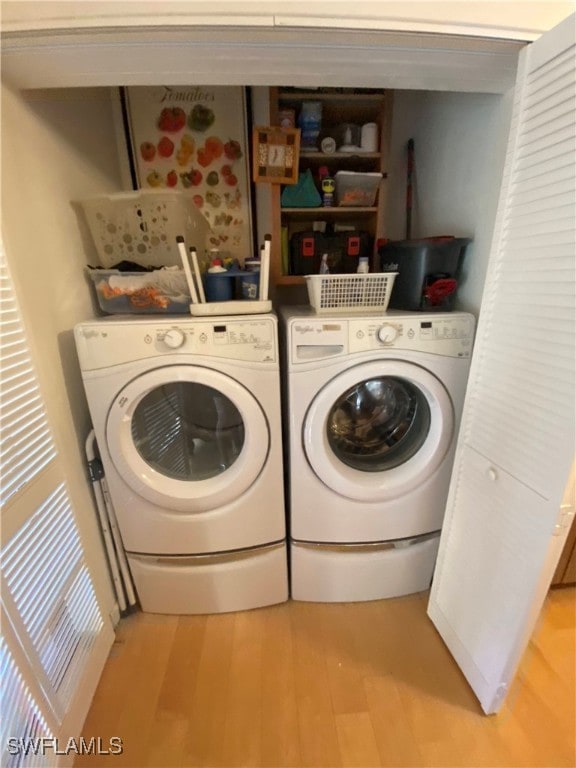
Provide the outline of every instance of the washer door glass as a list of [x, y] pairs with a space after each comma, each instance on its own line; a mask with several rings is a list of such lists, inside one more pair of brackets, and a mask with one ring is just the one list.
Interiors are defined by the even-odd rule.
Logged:
[[424, 444], [430, 428], [430, 408], [422, 391], [408, 380], [390, 376], [383, 376], [362, 381], [347, 390], [334, 404], [328, 415], [326, 428], [329, 444], [335, 455], [348, 466], [366, 472], [378, 472], [391, 469], [409, 460]]
[[139, 496], [163, 508], [188, 512], [207, 511], [236, 500], [256, 481], [266, 462], [270, 445], [268, 422], [257, 400], [244, 386], [228, 375], [205, 367], [188, 365], [173, 365], [149, 371], [135, 378], [119, 392], [110, 407], [106, 427], [106, 440], [111, 459], [122, 478]]
[[242, 416], [238, 409], [228, 397], [212, 387], [195, 382], [169, 382], [154, 389], [144, 396], [137, 406], [132, 417], [131, 430], [134, 444], [141, 457], [154, 469], [170, 478], [186, 481], [203, 480], [214, 477], [227, 470], [237, 459], [243, 449], [245, 432]]
[[412, 362], [393, 360], [376, 360], [348, 368], [329, 381], [314, 397], [304, 418], [302, 439], [307, 461], [320, 480], [337, 494], [354, 500], [374, 502], [397, 498], [412, 491], [437, 471], [451, 446], [454, 434], [454, 414], [451, 399], [442, 383], [429, 371]]

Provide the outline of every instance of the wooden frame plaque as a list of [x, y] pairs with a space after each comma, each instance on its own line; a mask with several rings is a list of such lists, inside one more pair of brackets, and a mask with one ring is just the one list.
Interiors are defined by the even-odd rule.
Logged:
[[278, 127], [253, 127], [253, 180], [257, 183], [262, 182], [282, 184], [296, 184], [298, 180], [299, 148], [300, 144], [300, 129], [286, 129]]

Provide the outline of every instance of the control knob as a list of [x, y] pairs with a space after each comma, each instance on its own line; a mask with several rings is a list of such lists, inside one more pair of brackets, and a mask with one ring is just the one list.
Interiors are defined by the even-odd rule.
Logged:
[[172, 349], [176, 349], [180, 347], [184, 344], [185, 338], [183, 331], [177, 328], [172, 328], [167, 331], [164, 335], [163, 340], [168, 347]]
[[394, 326], [390, 324], [384, 324], [379, 328], [377, 332], [377, 336], [379, 341], [386, 345], [392, 344], [398, 336], [398, 329]]

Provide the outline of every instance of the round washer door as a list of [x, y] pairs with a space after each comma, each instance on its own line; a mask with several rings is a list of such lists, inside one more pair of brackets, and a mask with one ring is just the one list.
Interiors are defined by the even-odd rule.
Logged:
[[367, 363], [348, 369], [330, 381], [316, 396], [309, 408], [304, 421], [303, 440], [306, 457], [313, 470], [323, 483], [341, 496], [360, 501], [376, 501], [392, 499], [408, 493], [432, 475], [440, 465], [450, 445], [454, 427], [453, 407], [449, 396], [441, 382], [427, 370], [409, 362], [386, 360]]
[[140, 496], [154, 503], [173, 510], [193, 512], [210, 510], [235, 500], [252, 485], [262, 471], [268, 454], [270, 440], [267, 422], [261, 407], [249, 391], [229, 376], [210, 369], [197, 366], [176, 365], [153, 370], [137, 377], [118, 393], [109, 410], [106, 427], [107, 444], [114, 465], [127, 484]]

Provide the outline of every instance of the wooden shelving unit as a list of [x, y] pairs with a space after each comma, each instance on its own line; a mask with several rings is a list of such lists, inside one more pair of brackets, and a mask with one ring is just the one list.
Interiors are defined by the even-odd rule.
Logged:
[[288, 241], [294, 232], [312, 229], [312, 221], [326, 221], [329, 227], [337, 221], [371, 233], [374, 243], [383, 235], [383, 224], [386, 201], [387, 176], [392, 107], [392, 91], [364, 92], [358, 89], [343, 90], [297, 91], [292, 89], [272, 87], [270, 91], [270, 125], [279, 125], [279, 110], [286, 108], [294, 109], [297, 116], [304, 100], [322, 101], [322, 126], [320, 140], [325, 136], [334, 136], [343, 123], [363, 124], [367, 122], [377, 122], [380, 135], [380, 144], [377, 152], [360, 153], [336, 152], [329, 154], [321, 152], [301, 152], [299, 160], [300, 173], [310, 169], [315, 179], [321, 166], [327, 166], [332, 174], [339, 170], [351, 170], [365, 172], [377, 171], [384, 174], [374, 207], [345, 207], [281, 208], [282, 186], [272, 184], [272, 230], [271, 281], [276, 285], [300, 285], [304, 283], [303, 277], [287, 274], [282, 258], [281, 241], [282, 228], [286, 227], [288, 231]]

